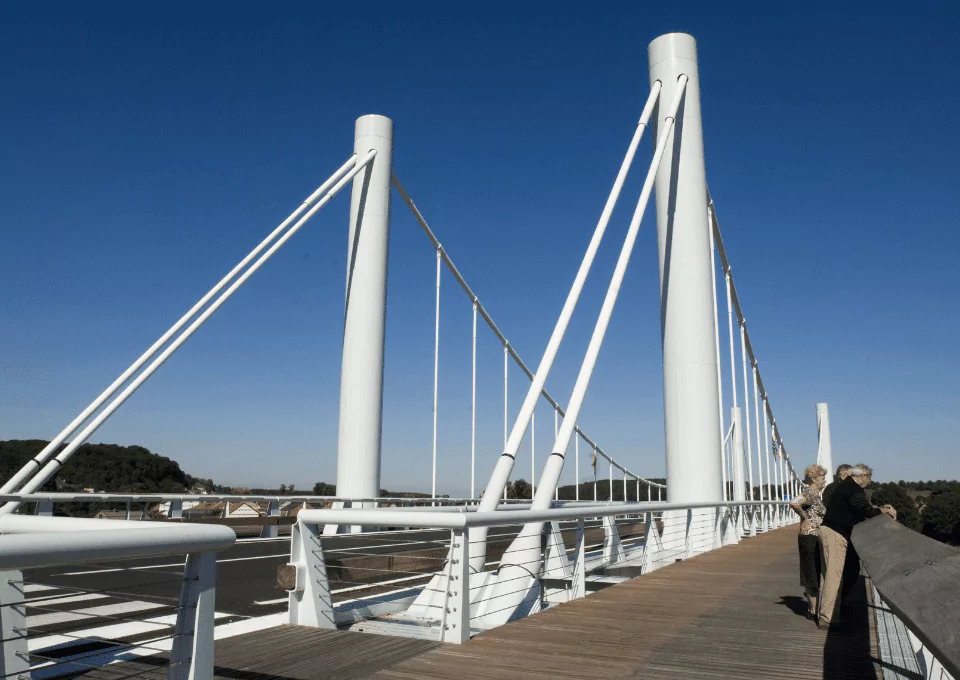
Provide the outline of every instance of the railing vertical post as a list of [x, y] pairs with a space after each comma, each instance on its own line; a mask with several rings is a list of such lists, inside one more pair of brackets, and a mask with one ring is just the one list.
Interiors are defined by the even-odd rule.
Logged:
[[608, 498], [608, 499], [612, 504], [613, 500], [613, 489], [614, 491], [613, 482], [613, 469], [612, 461], [609, 462]]
[[[275, 538], [279, 536], [279, 524], [265, 524], [261, 530], [261, 538]], [[268, 507], [266, 513], [267, 518], [280, 518], [280, 512], [279, 499], [269, 501]]]
[[466, 643], [470, 638], [470, 604], [469, 529], [464, 528], [451, 531], [451, 548], [446, 583], [445, 609], [442, 624], [441, 641], [457, 644]]
[[580, 500], [579, 487], [579, 445], [580, 435], [575, 433], [575, 497], [576, 502]]
[[584, 597], [586, 593], [585, 551], [585, 519], [581, 517], [577, 521], [576, 540], [574, 552], [574, 562], [572, 578], [572, 590], [571, 599]]
[[[650, 82], [662, 84], [661, 102], [672, 101], [678, 91], [680, 75], [688, 76], [682, 101], [656, 176], [656, 205], [660, 282], [666, 473], [671, 502], [722, 502], [721, 434], [713, 288], [711, 284], [712, 269], [696, 43], [692, 35], [673, 33], [657, 37], [648, 47]], [[656, 117], [655, 140], [667, 129], [668, 107], [661, 106]], [[706, 537], [694, 550], [708, 549], [710, 541]]]
[[26, 612], [23, 577], [22, 572], [18, 570], [0, 571], [0, 634], [2, 634], [2, 650], [0, 672], [0, 677], [7, 678], [30, 677], [30, 662], [28, 653]]
[[354, 150], [360, 158], [375, 148], [377, 157], [353, 180], [350, 210], [338, 438], [337, 493], [344, 498], [377, 498], [380, 494], [380, 473], [383, 373], [392, 163], [393, 121], [381, 115], [365, 115], [356, 120]]
[[289, 584], [288, 622], [297, 625], [332, 629], [336, 628], [329, 578], [327, 572], [327, 564], [318, 525], [304, 523], [298, 519], [291, 529], [291, 557], [287, 566], [293, 568], [294, 574], [293, 582]]
[[183, 501], [179, 499], [175, 499], [170, 502], [170, 506], [168, 514], [168, 519], [182, 519], [183, 515]]
[[173, 642], [167, 676], [169, 680], [212, 680], [214, 676], [214, 627], [215, 605], [216, 552], [190, 553], [186, 560], [177, 618], [173, 635]]

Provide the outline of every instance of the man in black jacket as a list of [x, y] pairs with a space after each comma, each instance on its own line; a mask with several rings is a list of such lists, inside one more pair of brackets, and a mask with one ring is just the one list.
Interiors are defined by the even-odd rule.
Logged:
[[871, 506], [863, 489], [870, 484], [873, 470], [864, 464], [858, 464], [851, 469], [849, 476], [834, 484], [834, 489], [826, 504], [826, 512], [820, 528], [820, 540], [824, 563], [823, 570], [824, 576], [820, 602], [819, 627], [827, 627], [834, 621], [842, 583], [845, 579], [845, 594], [859, 575], [859, 560], [852, 555], [849, 565], [846, 560], [851, 534], [854, 526], [861, 521], [883, 513], [896, 515], [892, 507], [884, 506], [884, 510]]
[[825, 487], [821, 495], [824, 506], [827, 506], [833, 493], [837, 488], [838, 484], [848, 477], [853, 466], [846, 464], [842, 464], [837, 467], [834, 480]]

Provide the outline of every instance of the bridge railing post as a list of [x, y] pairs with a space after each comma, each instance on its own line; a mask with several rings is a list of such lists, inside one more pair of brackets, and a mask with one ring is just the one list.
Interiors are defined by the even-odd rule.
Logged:
[[332, 629], [336, 628], [330, 585], [319, 526], [299, 521], [293, 525], [291, 532], [291, 553], [290, 562], [278, 571], [278, 583], [289, 593], [288, 620], [289, 624]]
[[471, 635], [470, 626], [470, 579], [469, 556], [469, 528], [451, 530], [451, 545], [445, 588], [446, 592], [441, 619], [440, 641], [459, 644], [469, 641]]
[[216, 566], [216, 552], [187, 554], [167, 677], [171, 680], [214, 680], [214, 633]]
[[571, 594], [570, 599], [576, 599], [586, 596], [586, 575], [585, 552], [585, 518], [578, 518], [574, 551], [574, 560], [572, 577], [571, 582]]
[[[276, 538], [279, 534], [279, 524], [265, 524], [261, 530], [261, 538]], [[280, 512], [280, 508], [279, 499], [269, 501], [268, 507], [266, 513], [266, 518], [276, 518], [279, 522]]]
[[2, 654], [0, 654], [0, 676], [5, 678], [30, 677], [30, 661], [28, 650], [25, 594], [22, 571], [16, 570], [0, 571], [0, 633], [2, 633]]

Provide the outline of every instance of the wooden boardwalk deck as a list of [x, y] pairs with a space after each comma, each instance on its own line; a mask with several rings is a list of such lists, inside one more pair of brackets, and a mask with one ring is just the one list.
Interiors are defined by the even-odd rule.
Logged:
[[[805, 606], [798, 580], [796, 527], [787, 527], [688, 560], [477, 636], [467, 644], [459, 646], [358, 633], [325, 631], [288, 626], [220, 641], [216, 649], [216, 676], [225, 680], [294, 680], [375, 678], [385, 680], [500, 678], [515, 680], [538, 677], [583, 680], [598, 678], [639, 678], [655, 680], [746, 678], [777, 680], [877, 680], [876, 647], [864, 587], [854, 594], [855, 602], [844, 611], [845, 627], [839, 632], [822, 632], [802, 614]], [[124, 665], [129, 672], [143, 671], [161, 678], [163, 669], [147, 661]], [[98, 670], [85, 677], [101, 677]]]

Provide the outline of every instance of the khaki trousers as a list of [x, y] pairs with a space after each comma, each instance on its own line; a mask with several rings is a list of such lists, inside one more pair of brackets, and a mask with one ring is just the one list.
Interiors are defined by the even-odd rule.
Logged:
[[822, 621], [828, 622], [837, 620], [836, 611], [839, 604], [839, 596], [843, 575], [848, 543], [847, 539], [835, 531], [824, 526], [820, 526], [820, 544], [823, 557], [823, 580], [819, 603], [819, 616]]

